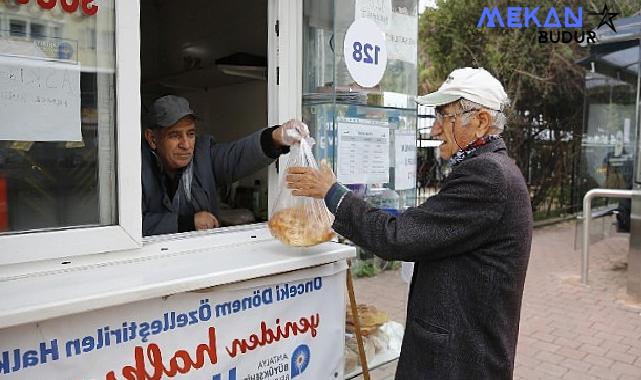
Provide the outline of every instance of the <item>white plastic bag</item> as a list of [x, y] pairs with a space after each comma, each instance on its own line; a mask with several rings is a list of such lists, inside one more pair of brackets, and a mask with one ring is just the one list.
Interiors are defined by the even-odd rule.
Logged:
[[324, 204], [324, 200], [309, 197], [293, 196], [287, 187], [286, 174], [289, 167], [310, 167], [318, 169], [317, 163], [313, 156], [312, 149], [314, 142], [313, 138], [302, 138], [300, 142], [291, 146], [288, 160], [284, 168], [281, 168], [282, 173], [279, 189], [279, 193], [274, 206], [274, 211], [268, 223], [271, 234], [286, 245], [301, 247], [307, 247], [331, 240], [335, 234], [331, 228], [334, 218]]

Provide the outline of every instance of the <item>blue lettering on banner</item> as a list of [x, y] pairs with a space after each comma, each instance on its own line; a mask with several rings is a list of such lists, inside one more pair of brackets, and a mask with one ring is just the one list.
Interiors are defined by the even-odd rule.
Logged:
[[11, 372], [10, 367], [9, 352], [6, 351], [2, 353], [2, 358], [0, 362], [0, 373], [6, 374]]
[[[254, 308], [260, 308], [271, 304], [322, 290], [322, 277], [317, 277], [312, 279], [297, 283], [284, 283], [261, 289], [252, 290], [252, 294], [243, 298], [226, 301], [212, 306], [209, 299], [200, 300], [199, 305], [192, 310], [180, 312], [170, 311], [163, 314], [161, 318], [145, 321], [123, 321], [119, 327], [103, 326], [95, 330], [95, 334], [69, 339], [63, 346], [59, 347], [57, 339], [39, 343], [37, 349], [14, 348], [0, 353], [0, 374], [7, 374], [19, 371], [22, 369], [60, 360], [60, 347], [65, 358], [71, 358], [112, 346], [138, 339], [144, 343], [148, 342], [150, 336], [155, 335], [196, 324], [208, 322], [214, 318], [222, 317]], [[213, 376], [212, 380], [236, 380], [235, 368], [229, 371], [228, 379], [222, 379], [219, 374]]]
[[45, 363], [47, 362], [47, 358], [50, 354], [52, 361], [58, 360], [59, 356], [58, 346], [57, 341], [57, 339], [53, 339], [50, 344], [50, 348], [48, 348], [46, 342], [40, 343], [40, 361], [41, 363]]
[[[228, 371], [228, 376], [226, 380], [236, 380], [236, 367], [232, 368]], [[221, 375], [219, 374], [215, 374], [214, 376], [213, 374], [212, 380], [223, 380], [225, 379], [221, 379]]]
[[288, 284], [276, 285], [276, 293], [277, 301], [280, 301], [295, 297], [299, 295], [319, 290], [322, 288], [322, 279], [319, 277], [309, 281], [303, 284], [292, 285]]
[[[54, 361], [59, 359], [58, 339], [52, 339], [49, 343], [43, 342], [39, 344], [39, 350], [28, 350], [23, 353], [20, 349], [15, 349], [11, 351], [3, 351], [0, 363], [0, 374], [6, 374], [19, 371], [20, 369], [35, 366], [41, 364], [46, 364], [49, 360]], [[11, 359], [13, 359], [13, 363], [11, 363]]]

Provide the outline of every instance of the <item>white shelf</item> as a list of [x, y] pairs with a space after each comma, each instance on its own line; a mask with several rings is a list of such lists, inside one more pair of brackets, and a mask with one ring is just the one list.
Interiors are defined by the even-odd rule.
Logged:
[[296, 248], [288, 247], [273, 239], [263, 224], [232, 232], [225, 232], [227, 238], [223, 244], [220, 238], [212, 238], [218, 233], [195, 233], [172, 239], [160, 238], [149, 241], [140, 249], [70, 258], [66, 264], [61, 260], [4, 266], [0, 268], [0, 328], [4, 328], [107, 307], [261, 277], [334, 262], [355, 256], [355, 248], [332, 242], [309, 248]]

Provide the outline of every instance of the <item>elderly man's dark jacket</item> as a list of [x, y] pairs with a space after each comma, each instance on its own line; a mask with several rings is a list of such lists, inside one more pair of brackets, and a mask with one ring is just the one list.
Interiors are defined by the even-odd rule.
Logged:
[[[268, 165], [280, 154], [265, 141], [271, 139], [270, 129], [265, 129], [244, 138], [228, 143], [216, 143], [211, 136], [197, 136], [193, 158], [193, 175], [192, 188], [199, 191], [192, 191], [195, 202], [199, 205], [197, 211], [208, 211], [217, 216], [219, 210], [217, 192], [217, 186], [227, 185]], [[179, 191], [171, 200], [166, 188], [164, 175], [158, 161], [146, 142], [142, 142], [142, 191], [143, 235], [151, 235], [173, 233], [179, 232], [179, 214], [178, 208]], [[178, 186], [183, 186], [181, 181]]]
[[348, 193], [337, 210], [334, 229], [360, 246], [373, 251], [382, 258], [415, 262], [415, 270], [410, 291], [405, 334], [396, 375], [396, 380], [492, 379], [511, 379], [518, 333], [521, 302], [532, 237], [532, 217], [530, 199], [522, 174], [507, 155], [503, 140], [499, 139], [482, 146], [468, 158], [453, 167], [440, 192], [418, 207], [411, 208], [396, 218], [375, 209]]

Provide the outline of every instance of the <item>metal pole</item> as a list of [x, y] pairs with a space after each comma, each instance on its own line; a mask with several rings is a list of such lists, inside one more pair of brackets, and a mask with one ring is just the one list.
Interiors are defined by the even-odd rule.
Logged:
[[590, 236], [591, 206], [592, 199], [597, 197], [620, 198], [631, 198], [634, 190], [599, 189], [598, 189], [592, 189], [586, 193], [583, 199], [583, 225], [582, 248], [581, 271], [581, 281], [584, 285], [588, 283], [589, 245]]
[[[640, 174], [641, 166], [638, 164], [641, 162], [639, 156], [640, 147], [641, 147], [640, 143], [639, 136], [641, 136], [639, 128], [640, 123], [639, 116], [640, 118], [641, 94], [641, 66], [640, 66], [637, 72], [636, 104], [635, 111], [635, 123], [636, 147], [635, 149], [637, 154], [636, 161], [637, 161], [636, 170], [637, 173], [632, 174], [634, 179], [636, 183], [641, 182]], [[641, 65], [641, 39], [639, 39], [639, 64]]]
[[347, 259], [348, 267], [346, 275], [347, 287], [352, 315], [352, 321], [354, 325], [354, 332], [356, 337], [360, 363], [362, 371], [363, 380], [370, 380], [369, 368], [366, 357], [360, 324], [358, 309], [353, 284], [351, 268], [351, 260]]

